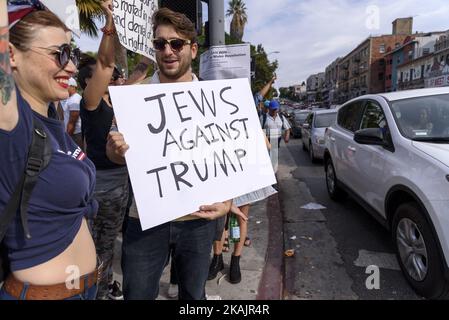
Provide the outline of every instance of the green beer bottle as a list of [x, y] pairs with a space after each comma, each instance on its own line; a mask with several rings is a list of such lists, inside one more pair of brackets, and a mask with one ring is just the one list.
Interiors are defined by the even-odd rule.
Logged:
[[230, 236], [230, 240], [232, 243], [236, 243], [240, 241], [240, 228], [237, 217], [235, 214], [231, 213], [230, 218], [229, 224]]

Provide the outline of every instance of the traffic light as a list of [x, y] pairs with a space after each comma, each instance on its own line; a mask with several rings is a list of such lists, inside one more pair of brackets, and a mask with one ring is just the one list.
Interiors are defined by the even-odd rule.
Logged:
[[160, 7], [166, 7], [174, 11], [182, 13], [186, 15], [195, 25], [196, 30], [198, 35], [202, 33], [202, 7], [201, 0], [160, 0]]

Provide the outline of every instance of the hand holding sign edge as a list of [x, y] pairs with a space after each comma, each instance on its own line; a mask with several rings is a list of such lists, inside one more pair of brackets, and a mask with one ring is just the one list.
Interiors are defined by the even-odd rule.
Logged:
[[[200, 206], [200, 210], [191, 214], [194, 216], [210, 220], [214, 220], [226, 214], [230, 211], [232, 203], [232, 200], [230, 200], [223, 202], [219, 202], [209, 205], [204, 205]], [[246, 216], [243, 215], [243, 213], [236, 212], [236, 214], [242, 217], [245, 221], [247, 220]]]

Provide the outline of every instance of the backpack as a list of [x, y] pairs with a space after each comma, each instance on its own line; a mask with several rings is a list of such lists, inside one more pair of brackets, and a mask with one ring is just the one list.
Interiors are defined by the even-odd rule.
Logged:
[[[265, 127], [266, 122], [267, 118], [267, 113], [264, 112], [262, 115], [262, 129], [266, 128]], [[282, 122], [282, 126], [281, 130], [284, 130], [285, 128], [284, 121], [284, 117], [281, 115], [278, 116], [280, 117]]]
[[51, 145], [50, 140], [47, 135], [41, 122], [33, 117], [33, 128], [32, 141], [29, 150], [24, 171], [18, 183], [1, 216], [0, 225], [0, 284], [9, 272], [9, 264], [7, 260], [7, 251], [3, 243], [3, 239], [7, 231], [9, 225], [12, 221], [19, 210], [22, 225], [25, 237], [30, 239], [31, 235], [29, 231], [27, 215], [29, 199], [36, 184], [39, 175], [49, 164], [51, 157]]

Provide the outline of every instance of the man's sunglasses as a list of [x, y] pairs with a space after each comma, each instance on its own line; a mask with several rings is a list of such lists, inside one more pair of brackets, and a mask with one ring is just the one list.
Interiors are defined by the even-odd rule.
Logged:
[[190, 40], [178, 39], [180, 38], [166, 39], [158, 38], [152, 40], [153, 45], [155, 49], [155, 50], [160, 51], [166, 50], [165, 49], [166, 44], [169, 44], [172, 50], [175, 51], [181, 51], [184, 46], [192, 43], [191, 42]]
[[57, 58], [57, 60], [61, 68], [65, 68], [69, 62], [71, 60], [76, 67], [80, 66], [79, 65], [80, 57], [81, 53], [79, 49], [77, 48], [72, 49], [72, 47], [68, 44], [62, 44], [58, 49], [41, 47], [35, 47], [37, 48], [54, 51], [51, 54], [55, 54]]

